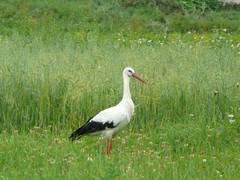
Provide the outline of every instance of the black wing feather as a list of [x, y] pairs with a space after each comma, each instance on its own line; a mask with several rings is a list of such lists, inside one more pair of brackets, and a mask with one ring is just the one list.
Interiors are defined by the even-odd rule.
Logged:
[[91, 117], [84, 125], [72, 133], [70, 137], [68, 138], [73, 141], [75, 140], [82, 135], [83, 135], [96, 132], [102, 131], [108, 128], [114, 128], [117, 126], [114, 126], [113, 122], [109, 122], [101, 123], [103, 122], [89, 121], [94, 117]]

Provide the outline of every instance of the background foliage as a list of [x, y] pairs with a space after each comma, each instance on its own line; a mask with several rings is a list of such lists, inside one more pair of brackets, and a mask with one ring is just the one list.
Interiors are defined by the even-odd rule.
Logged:
[[[223, 6], [215, 0], [196, 1], [192, 0], [100, 0], [6, 0], [0, 2], [0, 179], [171, 179], [239, 179], [240, 149], [240, 93], [239, 89], [240, 65], [240, 14], [238, 6]], [[85, 137], [74, 143], [68, 142], [68, 136], [91, 116], [102, 109], [116, 104], [122, 97], [122, 82], [121, 71], [126, 66], [131, 66], [147, 80], [147, 86], [131, 80], [131, 89], [136, 108], [136, 112], [130, 124], [115, 138], [112, 157], [103, 156], [105, 145], [102, 140], [92, 137]]]

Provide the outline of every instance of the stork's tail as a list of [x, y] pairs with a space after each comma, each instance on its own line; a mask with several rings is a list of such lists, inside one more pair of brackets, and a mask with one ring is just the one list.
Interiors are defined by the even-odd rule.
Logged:
[[69, 140], [73, 141], [77, 139], [84, 133], [83, 128], [84, 127], [81, 127], [75, 131], [70, 135]]
[[90, 117], [86, 123], [81, 127], [79, 128], [70, 135], [69, 140], [73, 141], [79, 138], [81, 135], [86, 134], [86, 127], [90, 121], [94, 116]]

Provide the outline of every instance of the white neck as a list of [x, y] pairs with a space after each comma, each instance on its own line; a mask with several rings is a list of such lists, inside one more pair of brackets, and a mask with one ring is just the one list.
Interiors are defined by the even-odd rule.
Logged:
[[130, 78], [125, 74], [123, 74], [123, 99], [121, 100], [126, 100], [131, 99], [131, 95], [129, 86], [130, 80]]

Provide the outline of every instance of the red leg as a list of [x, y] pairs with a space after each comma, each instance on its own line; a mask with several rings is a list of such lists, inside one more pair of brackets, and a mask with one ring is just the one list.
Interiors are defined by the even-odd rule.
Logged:
[[106, 154], [109, 155], [111, 154], [112, 148], [112, 140], [107, 140], [107, 149]]
[[108, 154], [108, 139], [106, 142], [107, 147], [106, 145], [106, 154]]
[[110, 140], [109, 143], [109, 152], [111, 155], [112, 147], [112, 140]]
[[106, 154], [109, 155], [109, 140], [107, 138], [107, 143]]

